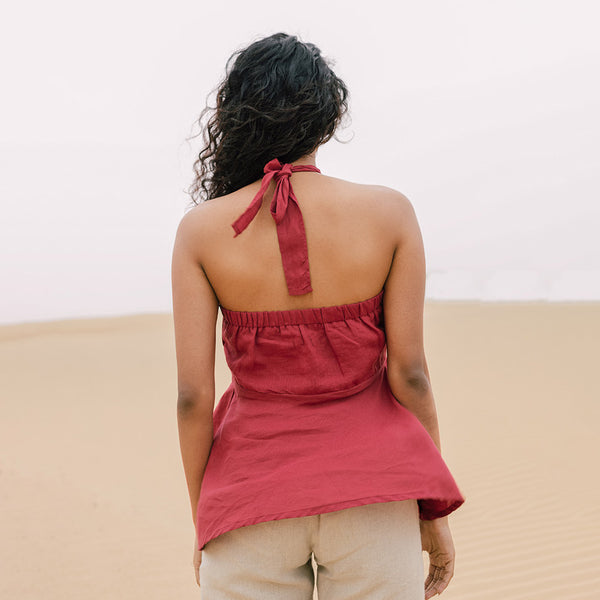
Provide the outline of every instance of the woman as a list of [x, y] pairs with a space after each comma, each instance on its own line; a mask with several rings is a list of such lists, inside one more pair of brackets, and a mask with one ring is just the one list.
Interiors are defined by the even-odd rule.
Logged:
[[[203, 200], [183, 216], [177, 231], [172, 264], [173, 305], [178, 373], [178, 420], [181, 450], [196, 536], [193, 561], [203, 600], [247, 599], [311, 599], [315, 582], [320, 600], [400, 598], [414, 600], [443, 592], [454, 573], [454, 549], [447, 516], [465, 501], [441, 456], [437, 418], [423, 346], [425, 269], [422, 239], [413, 208], [405, 195], [388, 188], [347, 182], [321, 173], [316, 166], [317, 149], [334, 135], [347, 110], [348, 91], [315, 46], [281, 33], [260, 40], [232, 56], [217, 95], [217, 106], [205, 126], [205, 148], [199, 153], [191, 198]], [[218, 307], [223, 314], [222, 341], [233, 380], [215, 408], [214, 367]], [[422, 549], [429, 553], [429, 572], [423, 589]]]

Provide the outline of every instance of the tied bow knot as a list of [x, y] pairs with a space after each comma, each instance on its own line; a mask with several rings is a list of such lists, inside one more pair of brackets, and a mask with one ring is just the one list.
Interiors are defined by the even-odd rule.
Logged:
[[282, 165], [278, 159], [274, 159], [267, 164], [264, 169], [265, 175], [273, 171], [275, 180], [278, 181], [285, 177], [289, 178], [292, 174], [292, 165], [288, 163]]
[[308, 262], [308, 253], [304, 225], [301, 211], [291, 185], [290, 178], [293, 172], [306, 171], [321, 172], [315, 165], [292, 165], [288, 163], [282, 165], [278, 159], [273, 159], [264, 166], [264, 175], [259, 191], [246, 209], [232, 224], [236, 237], [247, 227], [259, 211], [263, 198], [270, 183], [274, 178], [276, 185], [270, 205], [270, 212], [276, 224], [279, 244], [288, 291], [292, 295], [301, 295], [312, 291]]

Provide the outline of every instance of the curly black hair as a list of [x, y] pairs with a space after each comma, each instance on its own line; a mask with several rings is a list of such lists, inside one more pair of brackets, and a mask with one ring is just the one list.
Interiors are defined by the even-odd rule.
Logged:
[[255, 42], [233, 54], [227, 61], [225, 77], [216, 90], [216, 107], [206, 106], [197, 121], [204, 135], [204, 146], [193, 165], [195, 177], [187, 192], [195, 204], [230, 193], [261, 178], [265, 164], [276, 157], [283, 163], [291, 163], [308, 154], [332, 138], [348, 110], [348, 89], [342, 80], [336, 76], [317, 47], [285, 33], [277, 33]]

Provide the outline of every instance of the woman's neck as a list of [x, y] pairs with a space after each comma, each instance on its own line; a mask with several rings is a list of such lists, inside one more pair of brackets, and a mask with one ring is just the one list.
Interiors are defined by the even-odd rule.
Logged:
[[312, 153], [304, 156], [297, 160], [292, 162], [291, 164], [294, 165], [309, 165], [316, 166], [316, 156], [317, 152], [316, 151]]

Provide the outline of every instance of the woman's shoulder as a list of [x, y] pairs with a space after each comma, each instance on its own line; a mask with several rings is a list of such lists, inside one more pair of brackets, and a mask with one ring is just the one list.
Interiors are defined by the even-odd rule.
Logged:
[[414, 208], [412, 202], [405, 194], [398, 190], [384, 185], [360, 183], [334, 177], [327, 176], [327, 179], [332, 188], [336, 188], [336, 194], [347, 200], [353, 200], [360, 204], [364, 205], [379, 212], [387, 219], [392, 219], [397, 218], [401, 220], [408, 214], [414, 214]]
[[231, 193], [208, 200], [201, 201], [187, 208], [179, 223], [185, 227], [192, 228], [197, 232], [199, 228], [206, 228], [213, 230], [216, 223], [230, 223], [241, 210], [243, 210], [253, 195], [260, 187], [258, 183], [254, 183]]
[[327, 175], [322, 178], [330, 183], [330, 185], [338, 187], [353, 194], [365, 196], [384, 201], [400, 203], [409, 203], [407, 196], [398, 190], [387, 186], [375, 184], [361, 183]]

